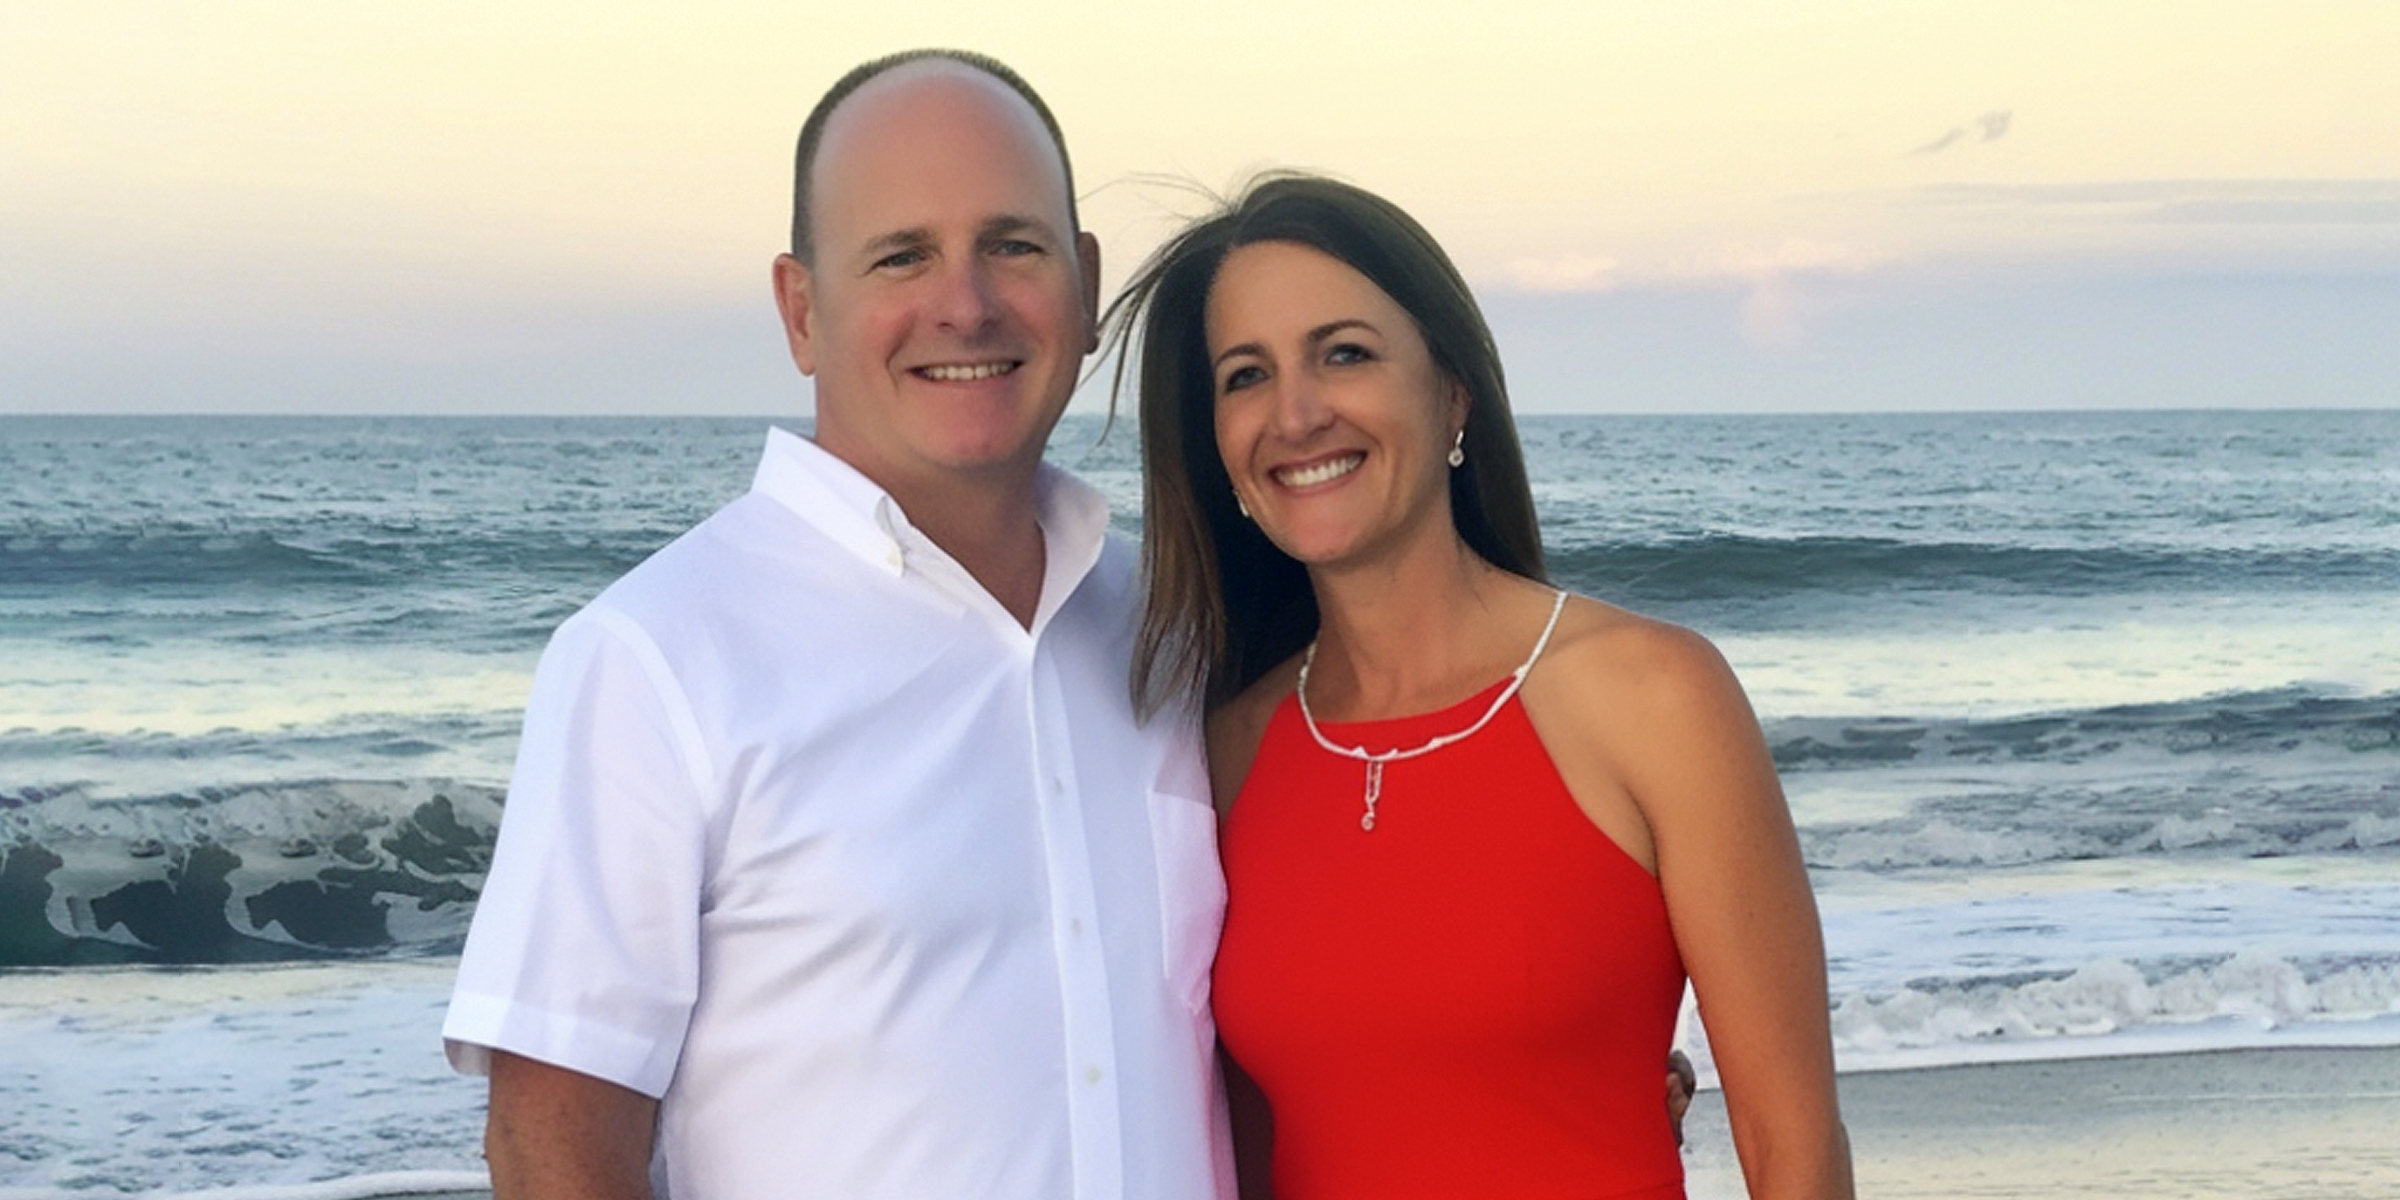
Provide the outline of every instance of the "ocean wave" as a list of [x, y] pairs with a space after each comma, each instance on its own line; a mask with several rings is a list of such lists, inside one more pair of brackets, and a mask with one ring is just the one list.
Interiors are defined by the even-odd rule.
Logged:
[[2271, 755], [2310, 751], [2400, 756], [2400, 692], [2357, 697], [2309, 687], [2292, 687], [2164, 702], [1979, 720], [1912, 720], [1901, 718], [1787, 718], [1769, 722], [1766, 729], [1778, 768], [1784, 772], [1911, 765], [2050, 762], [2076, 764], [2146, 755], [2174, 758], [2201, 753]]
[[118, 532], [33, 534], [0, 540], [0, 601], [7, 605], [11, 636], [101, 647], [138, 647], [163, 638], [205, 638], [230, 645], [436, 645], [493, 650], [533, 649], [566, 616], [668, 538], [654, 531], [614, 535], [558, 530], [517, 536], [498, 531], [458, 537], [387, 532], [269, 531]]
[[[1813, 869], [1887, 872], [1922, 868], [2003, 867], [2135, 857], [2259, 858], [2400, 851], [2400, 788], [2362, 796], [2345, 792], [2346, 801], [2387, 801], [2390, 811], [2326, 816], [2302, 799], [2280, 794], [2276, 800], [2300, 800], [2283, 812], [2266, 803], [2240, 814], [2223, 811], [2143, 811], [2142, 799], [2124, 794], [2101, 795], [2087, 790], [2042, 805], [2051, 815], [2023, 815], [2032, 797], [1987, 798], [1988, 821], [1978, 823], [1939, 817], [1800, 831], [1805, 859]], [[2191, 803], [2187, 796], [2164, 797], [2179, 809]], [[2077, 809], [2072, 816], [2054, 815], [2057, 808]]]
[[1651, 540], [1552, 544], [1550, 571], [1564, 584], [1636, 606], [1747, 600], [1796, 592], [1864, 593], [1959, 592], [2077, 596], [2163, 591], [2269, 589], [2322, 591], [2400, 590], [2400, 552], [2382, 548], [2321, 547], [2036, 546], [1829, 536], [1779, 538], [1726, 534], [1695, 534]]
[[2400, 851], [2400, 694], [2348, 696], [2295, 688], [1991, 720], [1841, 720], [1805, 717], [1766, 721], [1766, 736], [1791, 794], [1807, 863], [1833, 871], [1899, 871], [2116, 859], [2259, 859], [2300, 854], [2392, 854]]
[[[252, 761], [361, 761], [417, 757], [506, 741], [512, 751], [520, 715], [517, 711], [465, 712], [436, 710], [400, 716], [387, 712], [301, 724], [284, 723], [262, 728], [243, 728], [227, 723], [202, 733], [179, 734], [160, 731], [104, 732], [87, 728], [0, 730], [0, 763], [53, 764], [83, 760], [122, 764]], [[29, 799], [65, 790], [57, 783], [45, 783], [32, 790], [0, 787], [0, 809], [23, 807]], [[223, 789], [202, 787], [193, 794], [210, 795]], [[149, 799], [173, 803], [175, 797], [162, 795]], [[136, 806], [144, 801], [115, 801]], [[255, 786], [249, 780], [232, 786]], [[505, 752], [498, 765], [505, 770]]]
[[2400, 850], [2400, 694], [2344, 696], [2306, 687], [1993, 720], [1785, 719], [1766, 723], [1770, 747], [1792, 795], [1806, 858], [1816, 869], [1888, 872], [1925, 868], [2000, 867], [2134, 857], [2208, 859], [2391, 854]]
[[1975, 1060], [2002, 1046], [2127, 1037], [2211, 1027], [2211, 1040], [2222, 1046], [2276, 1033], [2291, 1041], [2294, 1031], [2315, 1026], [2340, 1041], [2351, 1028], [2400, 1016], [2400, 961], [2350, 958], [2290, 958], [2252, 948], [2211, 961], [2134, 963], [2116, 959], [2096, 960], [2065, 973], [1927, 982], [1892, 991], [1855, 993], [1837, 998], [1831, 1020], [1838, 1054], [1846, 1068]]
[[75, 787], [19, 792], [0, 819], [0, 966], [94, 966], [120, 963], [213, 964], [450, 951], [459, 944], [491, 855], [501, 801], [500, 789], [451, 781], [314, 781], [244, 786], [128, 801], [93, 800]]
[[190, 586], [202, 587], [286, 583], [356, 583], [369, 576], [336, 556], [290, 544], [262, 531], [184, 530], [160, 533], [114, 529], [101, 532], [22, 533], [0, 542], [0, 576], [12, 593], [29, 594], [52, 588]]
[[10, 594], [29, 597], [72, 596], [89, 603], [103, 589], [192, 590], [210, 595], [271, 593], [278, 588], [333, 588], [374, 585], [447, 590], [455, 578], [490, 579], [496, 586], [595, 591], [671, 539], [679, 529], [650, 525], [621, 529], [596, 529], [575, 513], [564, 513], [513, 527], [474, 528], [330, 522], [295, 528], [109, 527], [25, 532], [0, 540], [0, 579]]
[[[1835, 536], [1770, 537], [1714, 533], [1667, 534], [1634, 540], [1587, 540], [1558, 529], [1549, 530], [1551, 573], [1570, 587], [1640, 606], [1756, 601], [1790, 593], [1885, 594], [1971, 592], [1987, 595], [2075, 596], [2252, 589], [2347, 592], [2400, 589], [2400, 550], [2379, 546], [2047, 546]], [[241, 527], [108, 523], [92, 528], [34, 528], [0, 539], [0, 579], [12, 594], [37, 597], [89, 588], [234, 590], [372, 585], [446, 589], [459, 579], [589, 595], [682, 532], [684, 515], [595, 514], [570, 506], [547, 511], [529, 505], [510, 513], [428, 523], [318, 516], [306, 524]]]
[[416, 1195], [434, 1196], [490, 1191], [488, 1173], [453, 1169], [380, 1172], [300, 1184], [248, 1184], [187, 1192], [159, 1193], [153, 1200], [369, 1200]]
[[[2239, 1049], [2272, 1046], [2400, 1046], [2400, 960], [2362, 956], [2303, 956], [2251, 948], [2221, 955], [2157, 960], [2096, 959], [2064, 970], [1918, 981], [1899, 988], [1834, 993], [1830, 1025], [1839, 1069], [1846, 1072], [1997, 1062], [2087, 1058], [2121, 1054]], [[1718, 1086], [1704, 1026], [1687, 997], [1678, 1043], [1693, 1059], [1704, 1087]]]

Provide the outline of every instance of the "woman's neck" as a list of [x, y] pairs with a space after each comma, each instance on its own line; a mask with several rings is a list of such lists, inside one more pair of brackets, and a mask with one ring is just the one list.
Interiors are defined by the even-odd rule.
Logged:
[[1311, 707], [1329, 719], [1373, 719], [1432, 711], [1466, 698], [1515, 668], [1525, 653], [1514, 628], [1527, 596], [1548, 596], [1541, 585], [1495, 568], [1455, 536], [1400, 561], [1346, 570], [1312, 569], [1310, 573], [1321, 619], [1310, 683]]

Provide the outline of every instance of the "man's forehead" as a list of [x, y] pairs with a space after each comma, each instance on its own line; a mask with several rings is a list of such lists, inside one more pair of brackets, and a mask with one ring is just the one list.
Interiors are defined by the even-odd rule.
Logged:
[[929, 96], [946, 94], [958, 96], [979, 95], [1004, 104], [1011, 101], [1030, 112], [1030, 106], [1001, 80], [969, 64], [946, 58], [930, 57], [897, 65], [862, 83], [843, 99], [828, 117], [826, 131], [829, 138], [843, 125], [854, 124], [879, 109]]
[[[936, 58], [901, 65], [863, 84], [829, 115], [812, 174], [812, 202], [823, 202], [864, 170], [908, 165], [906, 159], [966, 150], [1011, 175], [1053, 186], [1064, 200], [1067, 168], [1038, 111], [1006, 83], [968, 64]], [[884, 197], [886, 204], [906, 197]]]

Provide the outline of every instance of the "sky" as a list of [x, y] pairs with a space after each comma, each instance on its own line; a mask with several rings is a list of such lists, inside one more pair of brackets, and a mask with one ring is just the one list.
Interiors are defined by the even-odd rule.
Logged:
[[0, 0], [0, 412], [806, 414], [811, 394], [784, 354], [767, 272], [788, 231], [790, 141], [817, 94], [856, 61], [915, 45], [968, 46], [1008, 60], [1042, 90], [1068, 133], [1087, 225], [1102, 238], [1111, 285], [1202, 200], [1267, 167], [1324, 170], [1392, 197], [1434, 231], [1478, 289], [1524, 412], [1618, 412], [2400, 406], [2400, 13], [2385, 0], [1581, 0], [1549, 2], [1230, 0], [1175, 6], [947, 0], [655, 4], [300, 0]]

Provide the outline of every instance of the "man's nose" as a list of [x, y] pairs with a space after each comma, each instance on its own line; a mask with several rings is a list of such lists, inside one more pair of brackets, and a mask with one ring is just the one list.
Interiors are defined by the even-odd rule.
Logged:
[[939, 320], [946, 326], [970, 333], [981, 332], [994, 322], [999, 312], [996, 282], [990, 269], [980, 256], [971, 255], [944, 265], [937, 278], [936, 312]]

